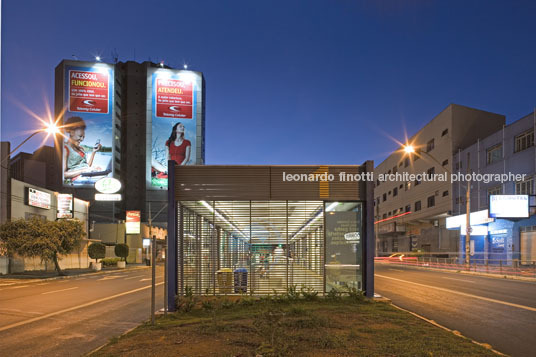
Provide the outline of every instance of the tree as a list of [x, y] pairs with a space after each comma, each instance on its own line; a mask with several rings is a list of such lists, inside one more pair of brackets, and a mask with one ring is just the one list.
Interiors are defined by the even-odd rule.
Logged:
[[119, 243], [121, 244], [117, 244], [114, 249], [115, 255], [121, 258], [126, 261], [127, 256], [128, 258], [129, 252], [129, 247], [127, 244], [123, 244]]
[[59, 257], [70, 253], [76, 249], [85, 235], [82, 224], [79, 220], [59, 221], [44, 221], [37, 218], [27, 220], [22, 219], [6, 222], [0, 226], [0, 239], [5, 245], [8, 255], [11, 257], [17, 254], [22, 257], [39, 257], [43, 261], [51, 260], [55, 263], [55, 268], [59, 275], [65, 275], [62, 271], [59, 265]]
[[96, 264], [98, 261], [98, 259], [102, 259], [105, 257], [106, 253], [106, 245], [100, 242], [96, 242], [89, 245], [88, 249], [88, 253], [90, 257], [90, 258], [95, 259]]

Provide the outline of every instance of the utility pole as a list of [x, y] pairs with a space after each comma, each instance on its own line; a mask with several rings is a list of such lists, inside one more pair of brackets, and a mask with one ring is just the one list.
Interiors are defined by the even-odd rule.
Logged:
[[[469, 270], [470, 264], [470, 240], [472, 231], [470, 223], [470, 197], [471, 179], [469, 179], [467, 183], [466, 196], [466, 228], [465, 251], [465, 262]], [[467, 174], [470, 175], [470, 154], [468, 151], [467, 156]]]

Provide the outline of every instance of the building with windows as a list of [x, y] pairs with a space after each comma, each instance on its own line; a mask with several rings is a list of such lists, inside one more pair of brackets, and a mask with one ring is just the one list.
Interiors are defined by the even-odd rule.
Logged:
[[453, 213], [453, 187], [448, 176], [455, 171], [453, 157], [457, 152], [498, 131], [504, 126], [505, 119], [503, 115], [488, 112], [455, 104], [450, 104], [413, 136], [407, 142], [415, 147], [415, 154], [407, 154], [401, 149], [394, 152], [375, 168], [375, 225], [377, 254], [386, 255], [395, 252], [407, 252], [419, 250], [441, 256], [455, 254], [458, 250], [458, 234], [445, 228], [445, 219]]
[[[534, 134], [536, 126], [536, 112], [533, 112], [510, 124], [504, 126], [499, 130], [464, 149], [460, 149], [453, 157], [455, 172], [463, 172], [470, 171], [483, 176], [481, 180], [471, 183], [470, 205], [471, 214], [488, 209], [490, 195], [536, 195], [536, 147], [534, 143]], [[473, 234], [471, 238], [474, 249], [473, 253], [481, 259], [495, 262], [501, 260], [509, 262], [516, 261], [527, 262], [536, 260], [536, 223], [535, 208], [529, 211], [530, 217], [525, 219], [493, 219], [489, 222], [482, 223], [487, 229], [481, 230], [480, 234]], [[453, 185], [453, 215], [466, 214], [466, 196], [465, 189], [461, 182]], [[517, 175], [526, 175], [520, 180], [508, 180], [504, 182], [486, 179], [490, 174]], [[465, 235], [463, 229], [459, 231], [461, 245], [465, 244]]]

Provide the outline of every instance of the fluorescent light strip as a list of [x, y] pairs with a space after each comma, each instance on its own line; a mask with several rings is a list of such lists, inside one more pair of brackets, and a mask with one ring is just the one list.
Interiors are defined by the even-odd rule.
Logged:
[[222, 215], [209, 204], [205, 201], [199, 201], [202, 205], [206, 207], [211, 213], [215, 213], [218, 217], [224, 221], [229, 225], [235, 230], [239, 232], [244, 238], [249, 239], [245, 234], [232, 223], [230, 222]]

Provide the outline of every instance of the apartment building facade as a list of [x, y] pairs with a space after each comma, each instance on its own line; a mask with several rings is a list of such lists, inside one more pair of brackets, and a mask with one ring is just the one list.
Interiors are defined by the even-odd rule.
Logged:
[[[459, 233], [445, 229], [445, 219], [453, 213], [452, 185], [449, 176], [453, 171], [453, 155], [460, 150], [501, 129], [505, 124], [505, 116], [455, 104], [450, 104], [407, 141], [415, 148], [415, 154], [407, 154], [402, 147], [388, 156], [375, 170], [375, 226], [377, 255], [386, 255], [396, 252], [408, 252], [418, 250], [439, 256], [447, 256], [458, 251]], [[398, 174], [398, 180], [379, 181], [380, 175]], [[408, 179], [411, 174], [417, 175], [412, 179]]]
[[[470, 205], [471, 214], [489, 210], [489, 195], [536, 195], [536, 147], [534, 143], [534, 134], [536, 127], [536, 112], [533, 112], [491, 134], [463, 150], [459, 150], [453, 157], [453, 161], [455, 172], [464, 172], [469, 171], [482, 176], [481, 180], [473, 182], [471, 186]], [[471, 235], [473, 254], [472, 258], [493, 262], [501, 261], [510, 264], [514, 262], [536, 262], [536, 210], [533, 196], [530, 203], [529, 218], [495, 218], [479, 225], [479, 233]], [[466, 199], [465, 190], [461, 183], [453, 184], [453, 215], [464, 215], [466, 211]], [[502, 182], [491, 178], [491, 174], [498, 174], [512, 176], [518, 176], [522, 180], [510, 180]], [[460, 245], [465, 245], [465, 232], [459, 228], [460, 240]]]

